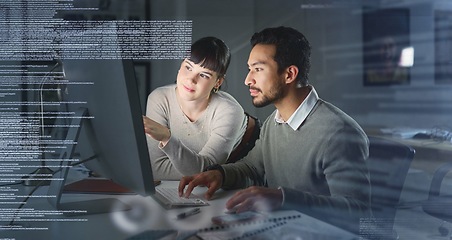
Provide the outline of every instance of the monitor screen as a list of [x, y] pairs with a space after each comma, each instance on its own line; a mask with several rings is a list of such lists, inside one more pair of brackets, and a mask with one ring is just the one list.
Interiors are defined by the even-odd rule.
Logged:
[[[66, 141], [75, 143], [63, 152], [62, 160], [67, 159], [67, 165], [74, 165], [74, 160], [79, 156], [80, 161], [87, 159], [93, 159], [84, 163], [88, 168], [135, 193], [145, 196], [155, 193], [151, 166], [143, 124], [139, 97], [132, 60], [112, 59], [92, 59], [90, 60], [62, 60], [63, 66], [66, 77], [69, 81], [68, 91], [67, 95], [71, 122]], [[67, 173], [55, 177], [63, 177], [64, 181], [54, 181], [51, 186], [50, 191], [57, 185], [56, 196], [61, 195], [61, 189], [66, 181]]]

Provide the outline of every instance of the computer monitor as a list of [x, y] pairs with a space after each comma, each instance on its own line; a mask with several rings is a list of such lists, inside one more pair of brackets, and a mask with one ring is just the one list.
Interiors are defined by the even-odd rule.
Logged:
[[96, 172], [135, 193], [145, 196], [153, 194], [155, 190], [145, 134], [143, 125], [139, 94], [137, 87], [132, 60], [114, 59], [109, 60], [98, 59], [82, 60], [62, 60], [65, 76], [69, 80], [68, 91], [69, 110], [74, 113], [70, 115], [71, 122], [66, 141], [67, 147], [61, 154], [62, 164], [61, 169], [53, 178], [62, 180], [53, 180], [49, 189], [49, 197], [49, 201], [56, 209], [85, 210], [89, 213], [109, 212], [117, 204], [115, 199], [104, 199], [88, 201], [70, 202], [65, 202], [61, 199], [71, 164], [78, 163], [74, 160], [76, 152], [80, 154], [80, 160], [91, 159], [85, 163], [87, 167]]

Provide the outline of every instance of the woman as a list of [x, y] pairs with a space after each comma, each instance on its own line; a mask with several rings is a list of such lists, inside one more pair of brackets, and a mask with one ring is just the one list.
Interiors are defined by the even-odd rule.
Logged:
[[234, 148], [239, 144], [246, 129], [247, 118], [242, 107], [230, 94], [219, 90], [224, 80], [226, 71], [230, 61], [230, 51], [223, 41], [214, 37], [205, 37], [192, 44], [190, 56], [182, 61], [177, 77], [177, 83], [155, 89], [148, 97], [146, 113], [144, 120], [145, 131], [147, 135], [149, 152], [153, 168], [154, 178], [164, 180], [178, 180], [183, 176], [202, 172], [207, 166], [224, 163]]

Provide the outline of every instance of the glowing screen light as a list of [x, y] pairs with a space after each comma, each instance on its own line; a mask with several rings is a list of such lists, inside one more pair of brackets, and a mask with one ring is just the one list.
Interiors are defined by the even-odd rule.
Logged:
[[410, 46], [411, 47], [406, 47], [402, 49], [399, 62], [398, 65], [401, 67], [412, 67], [414, 64], [414, 48]]

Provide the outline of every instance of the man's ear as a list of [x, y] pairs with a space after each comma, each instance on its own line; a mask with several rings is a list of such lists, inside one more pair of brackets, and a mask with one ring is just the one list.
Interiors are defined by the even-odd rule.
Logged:
[[296, 81], [299, 73], [299, 68], [294, 65], [292, 65], [286, 68], [286, 83], [288, 84], [293, 82]]

